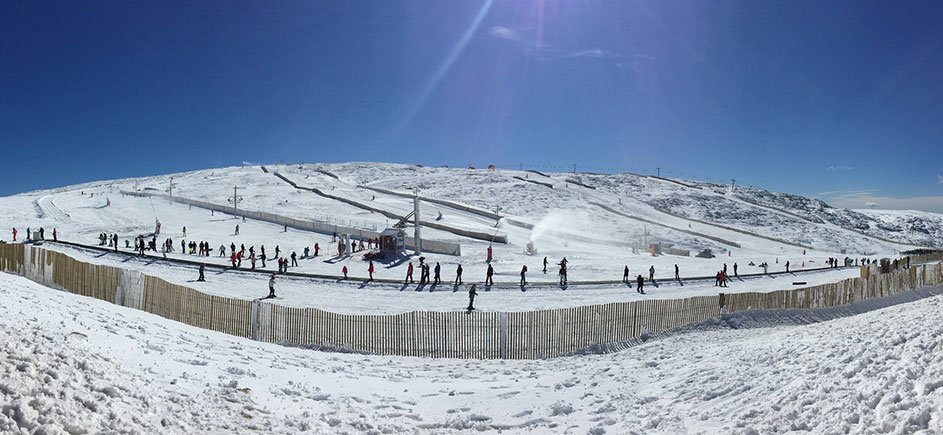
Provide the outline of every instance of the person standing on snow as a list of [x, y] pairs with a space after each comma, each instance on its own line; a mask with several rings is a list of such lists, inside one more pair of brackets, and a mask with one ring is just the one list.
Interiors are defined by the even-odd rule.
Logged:
[[344, 267], [343, 265], [342, 272], [345, 280], [346, 279], [348, 278], [348, 269], [346, 265]]
[[738, 266], [736, 262], [733, 265], [733, 270], [736, 278], [737, 276], [738, 278]]
[[624, 283], [628, 283], [629, 281], [629, 268], [626, 264], [624, 268], [622, 282]]
[[649, 270], [649, 280], [650, 282], [654, 282], [654, 274], [655, 270], [653, 265], [652, 265]]
[[475, 310], [474, 309], [474, 301], [476, 294], [477, 296], [476, 285], [472, 284], [469, 290], [469, 305], [467, 309], [469, 311]]
[[297, 260], [297, 256], [295, 251], [292, 251], [291, 257], [291, 261], [292, 267], [297, 267], [298, 265]]
[[460, 263], [457, 267], [455, 284], [458, 285], [462, 284], [462, 275], [463, 269], [461, 264]]
[[644, 279], [640, 273], [637, 277], [637, 292], [641, 294], [644, 294], [643, 288], [644, 284]]
[[226, 248], [224, 244], [221, 244], [219, 250], [219, 257], [225, 257], [226, 253]]
[[487, 269], [485, 285], [493, 285], [493, 276], [494, 272], [493, 267], [489, 264]]
[[201, 282], [205, 281], [204, 273], [205, 269], [205, 263], [201, 263], [200, 267], [199, 268], [199, 276], [197, 280], [197, 281]]
[[406, 277], [404, 281], [404, 284], [414, 282], [413, 277], [414, 266], [413, 265], [411, 261], [408, 265]]
[[240, 234], [239, 229], [240, 231], [239, 224], [236, 224], [235, 229], [235, 234], [233, 235], [238, 235]]
[[543, 260], [543, 273], [546, 274], [547, 272], [548, 260], [546, 256], [545, 256]]
[[318, 243], [315, 243], [314, 248], [314, 255], [316, 258], [319, 254], [319, 250], [320, 248]]
[[788, 274], [789, 270], [790, 262], [787, 259], [787, 262], [785, 264], [785, 270]]
[[434, 285], [437, 285], [441, 283], [440, 273], [441, 267], [439, 263], [440, 262], [437, 262], [434, 271]]
[[526, 282], [526, 278], [527, 266], [523, 265], [520, 273], [521, 279], [521, 284], [520, 282], [521, 287], [525, 286], [527, 284]]
[[13, 237], [13, 241], [16, 241], [17, 231], [15, 227], [12, 229]]
[[58, 229], [54, 228], [53, 233], [53, 240], [56, 241], [57, 241], [57, 230]]
[[368, 271], [369, 277], [369, 281], [372, 281], [373, 279], [374, 266], [372, 260], [369, 261]]
[[269, 290], [270, 290], [269, 294], [266, 298], [275, 298], [276, 296], [274, 287], [276, 282], [276, 274], [271, 274], [269, 281]]
[[493, 258], [492, 255], [492, 248], [490, 244], [487, 248], [487, 257], [486, 261], [489, 263], [491, 262]]
[[675, 275], [675, 279], [679, 281], [680, 281], [679, 270], [679, 268], [677, 264], [674, 265]]

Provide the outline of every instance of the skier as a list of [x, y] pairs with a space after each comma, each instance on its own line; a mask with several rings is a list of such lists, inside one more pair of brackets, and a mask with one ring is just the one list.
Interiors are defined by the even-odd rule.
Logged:
[[342, 270], [344, 277], [344, 279], [347, 279], [348, 277], [348, 269], [346, 265], [344, 266], [343, 266]]
[[251, 269], [254, 270], [255, 270], [256, 266], [256, 255], [253, 253], [250, 254]]
[[789, 270], [790, 263], [787, 259], [787, 262], [785, 264], [785, 269], [788, 274]]
[[675, 273], [675, 279], [679, 281], [680, 281], [679, 270], [679, 268], [677, 264], [674, 265]]
[[274, 258], [279, 258], [280, 256], [280, 249], [279, 245], [276, 245], [275, 252], [275, 254]]
[[112, 239], [114, 243], [115, 252], [118, 252], [118, 235], [115, 233], [114, 232]]
[[291, 257], [291, 261], [292, 267], [297, 267], [298, 265], [297, 260], [297, 256], [295, 251], [292, 251]]
[[15, 227], [14, 227], [12, 231], [13, 233], [13, 241], [16, 241], [17, 231]]
[[492, 248], [490, 244], [487, 248], [487, 261], [489, 264], [492, 260]]
[[738, 278], [738, 266], [736, 262], [735, 262], [733, 266], [733, 270], [736, 278], [737, 276]]
[[460, 263], [457, 267], [455, 284], [458, 285], [462, 284], [462, 273], [463, 269], [461, 264]]
[[406, 277], [404, 281], [404, 284], [414, 282], [413, 277], [413, 272], [414, 268], [412, 262], [410, 262], [408, 266], [407, 271]]
[[226, 248], [224, 244], [221, 244], [219, 250], [219, 257], [225, 257], [226, 253]]
[[560, 266], [559, 272], [559, 284], [562, 286], [567, 284], [567, 270], [566, 263], [564, 260], [557, 264]]
[[276, 275], [275, 274], [271, 274], [269, 281], [269, 288], [270, 292], [267, 298], [274, 298], [276, 297], [275, 290]]
[[441, 283], [440, 274], [441, 267], [440, 266], [439, 262], [437, 262], [434, 271], [435, 275], [434, 276], [434, 285], [437, 285]]
[[56, 241], [57, 241], [57, 230], [58, 229], [54, 228], [53, 233], [53, 240]]
[[232, 252], [230, 256], [230, 258], [233, 269], [236, 269], [237, 267], [236, 260], [236, 256], [235, 252]]
[[469, 305], [467, 309], [469, 312], [473, 310], [474, 310], [474, 301], [475, 297], [477, 294], [476, 289], [476, 285], [474, 284], [473, 283], [469, 290]]
[[488, 268], [486, 274], [486, 278], [485, 285], [493, 285], [493, 276], [494, 272], [493, 268], [489, 263]]
[[331, 242], [335, 242], [337, 238], [337, 234], [336, 231], [332, 233], [332, 237]]
[[624, 268], [622, 282], [624, 283], [628, 283], [629, 281], [629, 268], [626, 264]]
[[421, 282], [424, 283], [428, 283], [430, 280], [430, 265], [428, 264], [424, 264], [421, 269]]
[[636, 279], [637, 283], [637, 292], [643, 294], [644, 294], [643, 288], [644, 284], [644, 278], [639, 274]]
[[654, 274], [655, 270], [653, 265], [652, 265], [649, 270], [649, 281], [654, 282]]
[[725, 263], [723, 263], [723, 267], [722, 271], [724, 276], [727, 277], [728, 275], [727, 268], [727, 264]]
[[547, 269], [548, 261], [546, 255], [543, 260], [543, 273], [545, 274], [547, 273]]
[[32, 240], [31, 237], [31, 230], [28, 226], [27, 231], [27, 240]]
[[233, 235], [239, 235], [239, 224], [236, 224], [235, 229], [235, 234]]
[[527, 266], [523, 264], [521, 271], [520, 276], [521, 274], [521, 282], [520, 284], [522, 287], [526, 285], [526, 278]]
[[199, 268], [199, 276], [197, 280], [198, 281], [203, 282], [201, 281], [205, 281], [204, 273], [205, 267], [205, 263], [201, 263], [200, 267]]
[[262, 263], [262, 267], [265, 268], [266, 266], [266, 255], [264, 252], [264, 248], [261, 254], [260, 259]]
[[369, 277], [369, 281], [372, 281], [373, 279], [374, 266], [372, 261], [373, 260], [369, 261], [368, 271]]
[[304, 249], [304, 253], [302, 258], [305, 259], [309, 257], [309, 252], [310, 254], [309, 248], [306, 246]]
[[45, 240], [44, 237], [44, 229], [42, 226], [39, 230], [39, 240]]
[[319, 254], [319, 245], [317, 242], [314, 246], [314, 255], [316, 258]]

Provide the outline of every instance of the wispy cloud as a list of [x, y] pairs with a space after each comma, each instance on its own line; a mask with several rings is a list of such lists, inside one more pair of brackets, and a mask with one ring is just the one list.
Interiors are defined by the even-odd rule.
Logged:
[[865, 203], [870, 208], [878, 208], [881, 206], [877, 203], [872, 201], [869, 201]]
[[938, 179], [938, 184], [943, 184], [943, 175], [939, 175], [939, 174], [937, 175]]
[[494, 26], [489, 30], [489, 34], [495, 37], [511, 41], [519, 42], [522, 40], [520, 36], [517, 32], [510, 28], [502, 26]]
[[852, 166], [838, 165], [832, 165], [827, 168], [828, 173], [829, 172], [847, 171], [851, 171], [853, 168]]
[[578, 58], [582, 57], [587, 58], [612, 59], [616, 58], [621, 57], [621, 54], [610, 50], [598, 48], [592, 48], [590, 49], [582, 50], [570, 53], [564, 56], [564, 58]]

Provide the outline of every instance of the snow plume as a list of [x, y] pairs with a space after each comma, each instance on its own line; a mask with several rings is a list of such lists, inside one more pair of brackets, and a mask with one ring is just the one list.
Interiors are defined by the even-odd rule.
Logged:
[[877, 208], [881, 206], [877, 203], [872, 201], [869, 201], [865, 204], [870, 208]]
[[590, 219], [581, 212], [577, 212], [571, 210], [553, 211], [544, 216], [533, 228], [529, 239], [539, 249], [542, 240], [545, 246], [554, 231], [592, 235], [585, 230], [586, 224]]

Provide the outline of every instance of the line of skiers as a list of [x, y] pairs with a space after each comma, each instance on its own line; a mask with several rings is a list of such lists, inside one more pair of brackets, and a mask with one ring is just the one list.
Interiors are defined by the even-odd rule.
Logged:
[[[27, 227], [27, 235], [26, 240], [33, 241], [35, 236], [35, 240], [45, 240], [45, 231], [43, 227], [40, 227], [38, 231], [33, 232], [30, 227]], [[12, 229], [13, 242], [17, 241], [18, 230], [14, 226]], [[57, 241], [58, 234], [57, 229], [54, 228], [52, 233], [54, 241]]]

